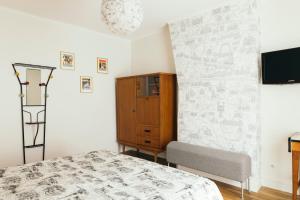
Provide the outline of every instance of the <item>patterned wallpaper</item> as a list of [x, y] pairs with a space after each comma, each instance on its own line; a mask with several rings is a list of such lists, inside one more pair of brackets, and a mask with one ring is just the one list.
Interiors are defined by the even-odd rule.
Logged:
[[252, 160], [252, 180], [260, 181], [260, 123], [259, 106], [260, 102], [259, 89], [259, 68], [258, 64], [260, 41], [259, 14], [256, 0], [239, 0], [200, 15], [169, 24], [170, 28], [174, 57], [175, 59], [179, 85], [179, 117], [178, 134], [179, 141], [205, 146], [237, 152], [242, 152], [251, 156]]

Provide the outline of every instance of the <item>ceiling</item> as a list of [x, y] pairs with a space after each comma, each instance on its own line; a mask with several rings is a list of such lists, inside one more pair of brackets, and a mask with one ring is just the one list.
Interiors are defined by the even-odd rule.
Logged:
[[[87, 28], [102, 33], [111, 34], [103, 22], [100, 15], [101, 1], [103, 0], [0, 0], [0, 6], [2, 6], [28, 13], [41, 17], [72, 24]], [[144, 21], [140, 29], [131, 35], [125, 37], [132, 40], [140, 38], [150, 34], [156, 32], [168, 22], [200, 12], [227, 0], [142, 0], [145, 12], [144, 17]]]

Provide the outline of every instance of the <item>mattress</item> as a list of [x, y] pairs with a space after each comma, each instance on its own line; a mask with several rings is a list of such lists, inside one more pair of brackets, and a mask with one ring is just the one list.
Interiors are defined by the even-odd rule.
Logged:
[[186, 172], [177, 169], [164, 166], [137, 158], [107, 151], [95, 151], [86, 154], [59, 158], [25, 165], [16, 167], [12, 167], [4, 169], [0, 169], [0, 200], [76, 200], [177, 200], [221, 200], [223, 199], [216, 185], [211, 181], [205, 178]]

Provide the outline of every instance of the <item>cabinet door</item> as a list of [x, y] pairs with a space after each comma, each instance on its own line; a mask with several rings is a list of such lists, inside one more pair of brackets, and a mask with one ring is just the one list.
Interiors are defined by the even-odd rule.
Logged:
[[135, 112], [136, 106], [136, 95], [135, 82], [135, 78], [127, 78], [123, 79], [118, 79], [117, 82], [117, 99], [118, 131], [118, 140], [121, 141], [133, 144], [137, 144], [136, 129], [136, 122], [135, 124], [136, 118]]
[[149, 125], [158, 126], [160, 121], [160, 98], [158, 97], [139, 97], [137, 100], [137, 120], [138, 124]]

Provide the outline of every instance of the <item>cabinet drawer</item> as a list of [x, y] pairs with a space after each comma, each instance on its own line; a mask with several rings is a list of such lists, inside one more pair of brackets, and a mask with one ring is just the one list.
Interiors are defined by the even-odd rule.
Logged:
[[137, 128], [137, 134], [138, 136], [147, 137], [155, 138], [159, 139], [160, 137], [160, 129], [158, 127], [148, 126], [139, 125]]
[[161, 147], [160, 146], [160, 142], [159, 139], [157, 139], [149, 137], [138, 136], [138, 144], [141, 145], [148, 147], [157, 148]]
[[138, 97], [136, 103], [136, 119], [138, 124], [149, 125], [155, 126], [159, 126], [160, 122], [160, 97], [156, 96], [152, 97]]

